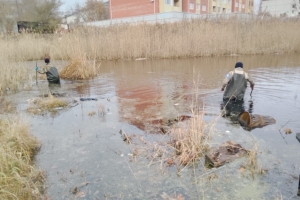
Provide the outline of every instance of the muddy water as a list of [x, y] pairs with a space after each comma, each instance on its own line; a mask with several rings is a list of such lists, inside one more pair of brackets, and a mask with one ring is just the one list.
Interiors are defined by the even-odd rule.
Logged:
[[[163, 199], [174, 198], [180, 194], [186, 199], [274, 199], [278, 198], [289, 199], [295, 198], [300, 170], [300, 161], [299, 157], [300, 145], [296, 138], [296, 133], [300, 131], [300, 55], [273, 55], [269, 56], [221, 57], [208, 58], [141, 61], [102, 62], [100, 76], [90, 81], [62, 81], [61, 87], [52, 90], [63, 93], [78, 101], [79, 105], [60, 111], [57, 115], [37, 116], [22, 114], [30, 120], [33, 134], [44, 144], [36, 158], [36, 165], [47, 172], [47, 193], [50, 199], [74, 199], [75, 197], [83, 199]], [[207, 169], [203, 167], [203, 159], [194, 165], [184, 168], [178, 176], [175, 167], [168, 167], [163, 163], [151, 163], [151, 158], [142, 155], [133, 160], [131, 154], [136, 148], [141, 152], [142, 147], [135, 144], [125, 144], [119, 132], [122, 128], [128, 135], [133, 134], [145, 140], [158, 143], [166, 138], [157, 127], [157, 120], [169, 119], [182, 115], [190, 115], [191, 102], [195, 95], [195, 84], [198, 88], [198, 100], [205, 111], [204, 121], [209, 122], [214, 121], [216, 126], [210, 146], [217, 146], [230, 139], [251, 150], [256, 144], [258, 149], [257, 162], [267, 173], [263, 175], [252, 175], [248, 172], [241, 173], [240, 166], [247, 164], [247, 159], [242, 158], [217, 169]], [[249, 110], [252, 101], [251, 113], [271, 116], [276, 119], [276, 124], [255, 129], [250, 132], [243, 129], [233, 119], [220, 117], [222, 93], [220, 90], [223, 79], [237, 61], [242, 61], [245, 67], [256, 83], [251, 97], [249, 87], [245, 96], [245, 109]], [[28, 105], [26, 100], [47, 92], [47, 81], [40, 80], [31, 91], [24, 91], [12, 96], [19, 104], [19, 110], [24, 111]], [[79, 97], [97, 97], [98, 101], [79, 102]], [[283, 131], [289, 127], [293, 133], [286, 135]], [[93, 117], [88, 114], [95, 111]], [[73, 191], [76, 186], [79, 191]], [[61, 63], [54, 63], [60, 67]]]

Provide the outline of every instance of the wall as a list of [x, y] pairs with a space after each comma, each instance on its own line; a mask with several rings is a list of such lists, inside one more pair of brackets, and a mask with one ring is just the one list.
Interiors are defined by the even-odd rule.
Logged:
[[[209, 10], [209, 0], [201, 0], [200, 7], [200, 13], [203, 14], [209, 14], [210, 13]], [[206, 8], [205, 10], [203, 7], [204, 5]]]
[[295, 6], [297, 7], [293, 9], [292, 5], [293, 5], [295, 1], [293, 0], [286, 0], [282, 1], [278, 0], [271, 0], [267, 1], [262, 1], [262, 5], [261, 10], [263, 13], [268, 13], [272, 15], [273, 16], [277, 16], [277, 17], [281, 16], [294, 17], [299, 15], [300, 11], [300, 10], [299, 6]]
[[123, 23], [135, 25], [146, 22], [151, 24], [155, 23], [158, 23], [177, 22], [188, 19], [202, 19], [209, 20], [224, 19], [228, 19], [232, 17], [237, 18], [243, 20], [253, 19], [257, 16], [251, 14], [233, 13], [215, 15], [217, 14], [195, 14], [191, 13], [175, 12], [168, 12], [170, 13], [165, 13], [153, 14], [141, 16], [123, 18], [110, 20], [106, 20], [91, 22], [87, 22], [82, 24], [82, 25], [93, 26], [103, 27], [118, 24], [125, 24]]
[[152, 1], [150, 0], [110, 0], [110, 4], [111, 18], [113, 19], [127, 17], [143, 15], [152, 14], [155, 12], [160, 12], [156, 10], [157, 8], [156, 4], [157, 4], [159, 0]]
[[182, 0], [178, 0], [176, 3], [174, 0], [170, 0], [170, 4], [166, 4], [165, 1], [166, 0], [160, 0], [160, 13], [168, 12], [172, 12], [174, 11], [178, 12], [182, 12], [183, 5], [183, 1]]
[[210, 13], [218, 14], [227, 13], [231, 13], [231, 5], [232, 7], [231, 1], [235, 1], [233, 0], [230, 1], [226, 0], [211, 0], [210, 3], [211, 3], [210, 8]]

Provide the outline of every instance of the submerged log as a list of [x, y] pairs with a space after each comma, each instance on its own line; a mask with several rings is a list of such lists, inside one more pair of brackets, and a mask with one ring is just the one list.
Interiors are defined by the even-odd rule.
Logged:
[[80, 101], [97, 101], [97, 98], [82, 98], [84, 97], [80, 98]]
[[296, 138], [300, 143], [300, 133], [296, 133]]
[[218, 167], [224, 164], [232, 161], [237, 158], [244, 156], [247, 152], [249, 150], [244, 149], [240, 144], [237, 144], [231, 141], [227, 141], [224, 143], [219, 147], [211, 149], [210, 151], [205, 154], [205, 159], [207, 164], [212, 167]]

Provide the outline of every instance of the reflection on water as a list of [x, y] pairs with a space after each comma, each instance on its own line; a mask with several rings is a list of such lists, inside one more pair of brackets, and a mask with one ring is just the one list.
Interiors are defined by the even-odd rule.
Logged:
[[[300, 132], [299, 117], [300, 55], [273, 55], [267, 56], [223, 57], [165, 60], [105, 62], [101, 65], [101, 72], [96, 79], [88, 81], [70, 81], [62, 80], [59, 92], [66, 93], [80, 102], [78, 106], [64, 111], [53, 118], [31, 116], [32, 131], [44, 144], [36, 160], [36, 164], [48, 172], [47, 184], [49, 197], [53, 199], [73, 199], [72, 191], [74, 187], [86, 182], [90, 183], [80, 188], [85, 199], [162, 199], [167, 196], [176, 197], [179, 193], [187, 199], [240, 199], [273, 199], [281, 197], [288, 198], [294, 195], [297, 189], [297, 179], [299, 172], [300, 161], [297, 156], [300, 146], [295, 137], [296, 132]], [[194, 166], [186, 167], [178, 177], [175, 173], [176, 169], [159, 164], [149, 167], [150, 160], [141, 157], [135, 162], [130, 162], [131, 155], [136, 146], [132, 144], [127, 145], [120, 136], [119, 130], [123, 129], [126, 133], [140, 135], [149, 141], [161, 141], [163, 135], [153, 134], [153, 121], [174, 118], [178, 116], [190, 114], [191, 106], [195, 94], [198, 94], [198, 101], [205, 111], [205, 122], [218, 119], [212, 141], [212, 146], [218, 146], [229, 139], [250, 149], [257, 143], [259, 148], [258, 159], [259, 166], [269, 170], [267, 174], [252, 178], [251, 174], [238, 171], [241, 165], [247, 163], [246, 158], [239, 159], [219, 169], [205, 169], [202, 165], [203, 160], [198, 162]], [[278, 123], [248, 132], [227, 118], [218, 118], [221, 114], [222, 94], [220, 90], [224, 76], [232, 69], [237, 61], [243, 61], [245, 70], [252, 76], [256, 84], [251, 97], [249, 88], [246, 92], [245, 101], [241, 108], [256, 114], [266, 115], [274, 117]], [[32, 91], [25, 91], [13, 96], [19, 103], [19, 109], [24, 110], [27, 106], [23, 99], [38, 96], [48, 88], [45, 81], [34, 87]], [[81, 96], [90, 97], [97, 97], [98, 101], [79, 101]], [[105, 115], [88, 115], [92, 112], [98, 113], [98, 109], [104, 109]], [[289, 136], [283, 133], [284, 128], [290, 128], [293, 132]]]

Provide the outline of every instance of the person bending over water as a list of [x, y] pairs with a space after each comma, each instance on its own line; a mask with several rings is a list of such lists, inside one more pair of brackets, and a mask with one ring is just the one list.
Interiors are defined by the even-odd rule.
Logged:
[[38, 69], [38, 68], [36, 69], [38, 73], [42, 74], [46, 74], [48, 82], [50, 83], [48, 84], [60, 84], [60, 80], [58, 71], [56, 67], [52, 66], [50, 66], [50, 56], [46, 55], [44, 59], [44, 60], [46, 64], [42, 69]]

